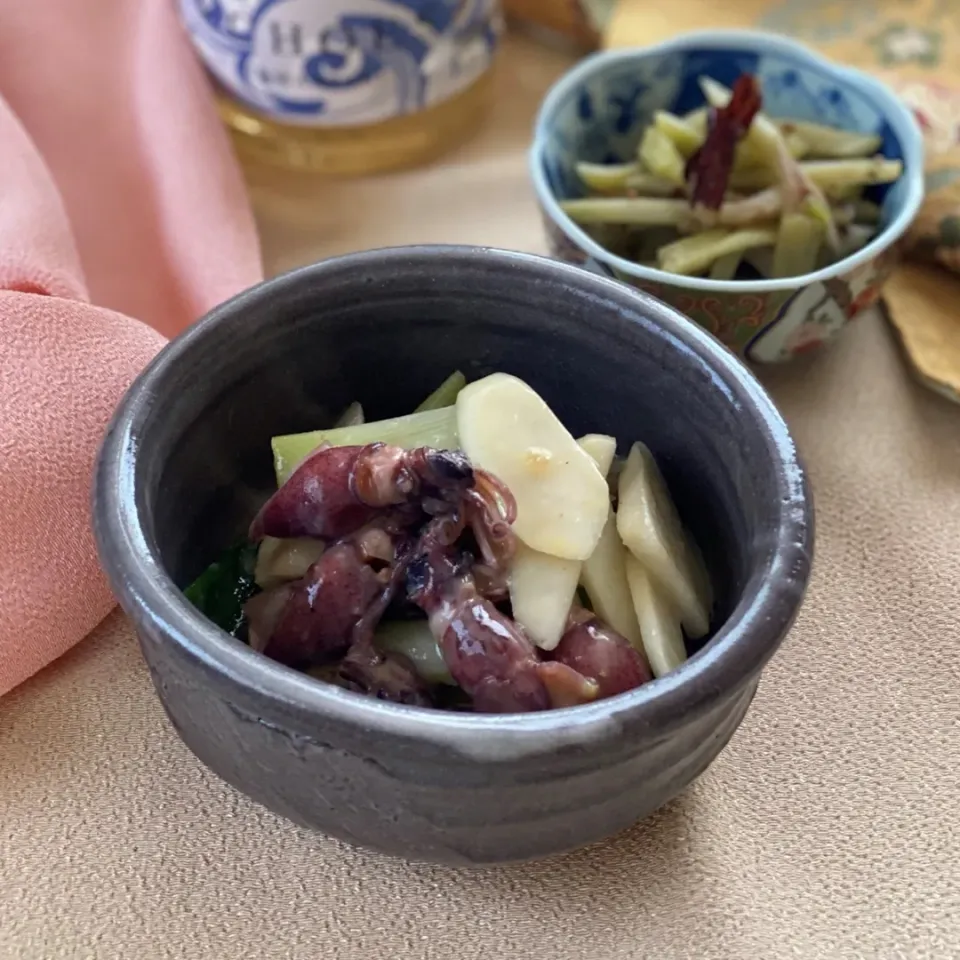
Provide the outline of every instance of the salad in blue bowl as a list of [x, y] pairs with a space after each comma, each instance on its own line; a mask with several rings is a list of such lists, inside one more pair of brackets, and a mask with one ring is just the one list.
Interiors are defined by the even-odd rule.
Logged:
[[922, 134], [911, 112], [887, 87], [865, 73], [831, 63], [795, 41], [752, 31], [714, 31], [682, 35], [657, 46], [599, 53], [581, 62], [555, 85], [541, 106], [529, 166], [553, 254], [650, 292], [701, 324], [742, 357], [760, 363], [784, 361], [833, 339], [851, 319], [879, 300], [883, 284], [901, 257], [899, 241], [918, 212], [923, 196]]

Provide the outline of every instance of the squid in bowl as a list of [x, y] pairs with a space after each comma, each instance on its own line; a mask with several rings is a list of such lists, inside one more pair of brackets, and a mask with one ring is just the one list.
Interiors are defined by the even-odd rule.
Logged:
[[712, 588], [700, 551], [683, 526], [654, 458], [642, 443], [634, 443], [623, 461], [616, 458], [617, 440], [599, 433], [575, 439], [540, 396], [524, 381], [498, 372], [470, 384], [456, 372], [411, 415], [368, 424], [358, 403], [351, 404], [335, 428], [273, 439], [278, 488], [252, 520], [247, 541], [214, 563], [185, 592], [204, 614], [268, 658], [358, 693], [409, 706], [509, 713], [572, 707], [627, 692], [679, 666], [687, 657], [685, 638], [703, 638], [711, 628]]

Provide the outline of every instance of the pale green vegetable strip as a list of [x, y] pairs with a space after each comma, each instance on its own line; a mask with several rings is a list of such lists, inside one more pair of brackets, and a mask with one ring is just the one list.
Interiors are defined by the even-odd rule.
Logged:
[[[798, 164], [799, 171], [813, 184], [830, 197], [840, 200], [854, 197], [866, 186], [895, 182], [902, 173], [902, 165], [900, 161], [883, 158], [873, 158], [864, 160], [844, 160], [808, 161]], [[739, 191], [748, 191], [762, 189], [770, 186], [777, 181], [774, 172], [756, 165], [750, 165], [734, 171], [730, 179], [730, 188]]]
[[419, 676], [429, 683], [439, 683], [457, 686], [446, 666], [436, 640], [426, 619], [411, 621], [383, 621], [377, 628], [374, 638], [374, 644], [383, 651], [401, 654], [411, 662]]
[[580, 162], [575, 167], [578, 176], [585, 186], [591, 190], [602, 192], [617, 192], [626, 188], [628, 177], [642, 172], [638, 163], [616, 164], [604, 164]]
[[420, 413], [452, 406], [456, 401], [457, 397], [466, 384], [466, 378], [462, 372], [457, 371], [452, 374], [416, 408], [415, 413]]
[[609, 164], [577, 163], [576, 170], [581, 180], [588, 189], [596, 193], [611, 195], [622, 194], [627, 191], [634, 191], [640, 195], [663, 196], [668, 197], [677, 192], [677, 184], [643, 171], [638, 163], [626, 164]]
[[734, 168], [730, 177], [728, 187], [732, 190], [749, 193], [753, 191], [766, 189], [777, 184], [777, 175], [776, 170], [767, 166], [761, 166], [754, 163]]
[[684, 123], [688, 126], [700, 137], [701, 141], [705, 140], [707, 134], [709, 110], [704, 106], [688, 113], [681, 117]]
[[584, 224], [606, 223], [645, 226], [658, 226], [679, 225], [690, 216], [690, 207], [685, 199], [638, 198], [586, 198], [561, 201], [560, 206], [574, 221]]
[[860, 187], [894, 182], [903, 174], [903, 163], [898, 160], [891, 160], [881, 156], [867, 159], [810, 161], [800, 164], [801, 169], [813, 183], [822, 189], [829, 191], [840, 187], [855, 186]]
[[678, 185], [655, 175], [641, 172], [637, 172], [629, 176], [624, 186], [631, 196], [635, 194], [640, 196], [659, 197], [671, 197], [677, 194], [679, 189]]
[[733, 228], [743, 227], [775, 220], [779, 217], [782, 207], [780, 188], [772, 187], [740, 200], [725, 202], [718, 212], [717, 218], [720, 225]]
[[788, 119], [776, 121], [786, 138], [794, 133], [804, 140], [810, 154], [824, 158], [846, 158], [869, 157], [876, 153], [882, 145], [882, 137], [875, 134], [865, 134], [805, 121]]
[[[901, 161], [879, 157], [866, 159], [806, 161], [798, 165], [801, 172], [822, 191], [838, 199], [843, 199], [853, 191], [857, 191], [866, 186], [895, 182], [903, 172]], [[777, 178], [772, 170], [754, 164], [735, 169], [730, 178], [730, 189], [742, 191], [762, 189], [774, 183]]]
[[[822, 196], [809, 195], [803, 202], [800, 211], [823, 225], [825, 231], [836, 230], [836, 223], [833, 213], [833, 209]], [[837, 246], [835, 238], [832, 246]]]
[[[658, 583], [674, 606], [689, 636], [695, 638], [706, 635], [709, 629], [712, 591], [708, 573], [696, 544], [684, 528], [663, 477], [649, 449], [640, 442], [635, 442], [618, 478], [617, 528], [624, 545]], [[643, 633], [643, 619], [639, 622]]]
[[810, 153], [809, 143], [798, 133], [787, 133], [780, 131], [788, 148], [790, 155], [796, 159], [801, 159]]
[[344, 411], [334, 426], [337, 428], [348, 427], [360, 425], [364, 422], [364, 412], [362, 406], [357, 402], [352, 402]]
[[[601, 619], [624, 637], [638, 650], [643, 651], [639, 627], [634, 611], [625, 571], [626, 550], [621, 541], [616, 525], [616, 517], [611, 504], [608, 508], [608, 517], [599, 541], [590, 557], [580, 567], [580, 582], [586, 591], [594, 611]], [[608, 481], [616, 451], [616, 438], [604, 435], [587, 435], [578, 440], [579, 445], [595, 460], [600, 471]]]
[[680, 620], [675, 608], [641, 563], [632, 556], [628, 556], [626, 562], [627, 578], [642, 637], [643, 647], [655, 677], [660, 677], [682, 665], [687, 658]]
[[679, 186], [684, 184], [685, 160], [671, 139], [655, 126], [650, 126], [644, 131], [639, 150], [639, 158], [649, 172]]
[[[717, 215], [717, 221], [720, 226], [734, 228], [768, 223], [778, 218], [782, 211], [781, 191], [776, 187], [770, 187], [742, 199], [730, 200], [724, 203]], [[849, 204], [830, 208], [830, 216], [836, 224], [843, 225], [856, 218], [856, 207]], [[823, 214], [819, 201], [814, 197], [808, 197], [806, 202], [809, 206], [809, 214], [826, 223], [827, 217]]]
[[667, 111], [657, 111], [654, 115], [654, 123], [657, 129], [672, 141], [675, 147], [684, 158], [689, 158], [703, 145], [706, 126], [704, 122], [703, 130], [698, 130], [694, 125], [679, 117]]
[[354, 427], [336, 428], [274, 437], [271, 442], [278, 485], [282, 485], [301, 461], [309, 454], [324, 443], [334, 446], [363, 445], [379, 441], [409, 448], [428, 446], [440, 449], [455, 449], [459, 447], [457, 428], [456, 408], [452, 406], [387, 420], [370, 422]]
[[626, 576], [627, 551], [622, 542], [616, 527], [616, 517], [611, 506], [608, 519], [594, 552], [583, 565], [581, 571], [581, 582], [586, 591], [594, 611], [601, 619], [629, 641], [637, 650], [643, 650], [640, 630]]
[[708, 269], [714, 261], [729, 254], [746, 251], [752, 248], [773, 245], [778, 235], [774, 229], [746, 229], [741, 231], [711, 230], [679, 240], [660, 249], [658, 256], [659, 267], [668, 272], [684, 275], [696, 274]]
[[864, 187], [859, 185], [844, 185], [826, 189], [824, 192], [832, 202], [842, 202], [855, 201], [861, 198], [863, 193]]
[[820, 247], [823, 241], [825, 229], [821, 222], [803, 214], [786, 214], [782, 218], [774, 250], [773, 265], [773, 278], [798, 276], [811, 272], [815, 267]]
[[739, 251], [737, 251], [719, 258], [715, 261], [710, 269], [709, 275], [711, 279], [725, 281], [732, 280], [735, 276], [741, 262], [743, 254]]
[[[769, 162], [770, 148], [768, 143], [764, 140], [762, 135], [753, 134], [751, 129], [736, 147], [733, 175], [737, 175], [744, 171], [768, 171], [772, 174], [776, 173], [775, 168], [771, 168]], [[806, 145], [798, 136], [794, 136], [784, 139], [788, 154], [795, 159], [799, 160], [808, 153]]]

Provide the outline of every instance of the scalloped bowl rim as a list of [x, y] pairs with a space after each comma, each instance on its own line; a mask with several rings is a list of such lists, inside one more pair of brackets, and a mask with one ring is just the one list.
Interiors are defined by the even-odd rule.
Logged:
[[[594, 259], [632, 278], [707, 292], [763, 292], [790, 291], [842, 275], [875, 258], [904, 235], [917, 215], [924, 198], [924, 158], [923, 135], [913, 115], [886, 84], [861, 70], [835, 63], [801, 43], [758, 30], [709, 30], [690, 32], [658, 44], [598, 52], [586, 58], [556, 81], [541, 104], [535, 124], [534, 142], [528, 154], [529, 171], [538, 199], [546, 212], [566, 236]], [[543, 160], [553, 117], [562, 103], [586, 81], [605, 72], [610, 66], [685, 50], [695, 46], [719, 50], [752, 49], [758, 52], [770, 51], [796, 58], [835, 77], [838, 83], [857, 90], [877, 107], [900, 140], [904, 151], [905, 198], [895, 218], [867, 246], [829, 266], [807, 274], [778, 279], [729, 281], [680, 275], [646, 267], [616, 255], [600, 245], [564, 213], [546, 179]]]

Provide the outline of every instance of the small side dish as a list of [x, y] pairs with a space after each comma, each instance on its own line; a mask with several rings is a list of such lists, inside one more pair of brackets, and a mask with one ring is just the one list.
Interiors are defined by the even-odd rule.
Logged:
[[681, 116], [660, 109], [641, 135], [635, 162], [618, 164], [578, 163], [576, 172], [589, 196], [561, 201], [560, 207], [601, 245], [621, 257], [674, 274], [725, 280], [773, 279], [800, 276], [837, 262], [861, 249], [874, 238], [881, 224], [881, 210], [864, 191], [871, 187], [895, 182], [903, 174], [903, 163], [880, 156], [881, 137], [788, 118], [771, 118], [762, 111], [762, 91], [755, 77], [743, 73], [731, 90], [707, 76], [698, 79], [708, 105]]
[[616, 459], [617, 439], [603, 434], [575, 438], [528, 383], [499, 372], [469, 384], [458, 371], [409, 416], [369, 423], [354, 402], [333, 429], [273, 438], [278, 488], [254, 518], [246, 541], [229, 551], [184, 591], [208, 618], [267, 656], [325, 682], [401, 704], [492, 713], [523, 712], [580, 705], [622, 693], [680, 666], [686, 658], [685, 638], [703, 638], [711, 628], [712, 586], [699, 549], [685, 530], [652, 453], [634, 437], [624, 461]]

